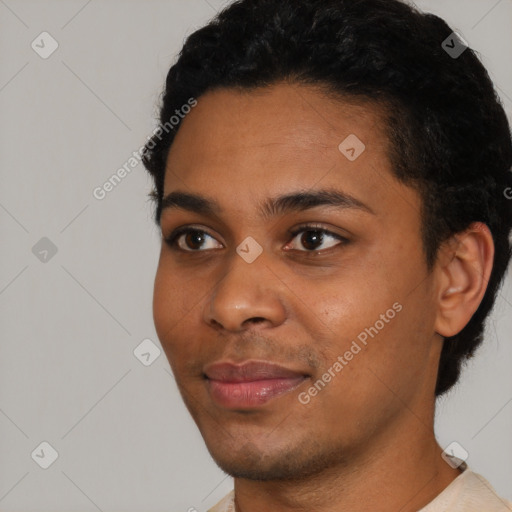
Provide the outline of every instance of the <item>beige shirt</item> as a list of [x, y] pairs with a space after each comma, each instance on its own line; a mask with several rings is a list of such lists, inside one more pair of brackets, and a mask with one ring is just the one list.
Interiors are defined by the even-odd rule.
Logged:
[[[471, 471], [465, 463], [460, 467], [464, 471], [454, 480], [432, 501], [418, 512], [505, 512], [512, 511], [512, 503], [499, 497], [487, 480], [480, 475]], [[236, 512], [234, 504], [234, 491], [232, 491], [211, 509], [207, 512]]]

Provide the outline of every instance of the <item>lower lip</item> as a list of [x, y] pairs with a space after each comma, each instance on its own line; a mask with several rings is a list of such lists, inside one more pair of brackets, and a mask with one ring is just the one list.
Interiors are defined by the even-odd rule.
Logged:
[[295, 378], [286, 378], [270, 379], [246, 382], [227, 382], [211, 380], [207, 380], [210, 394], [213, 400], [220, 405], [226, 408], [247, 408], [259, 406], [264, 404], [273, 398], [277, 397], [294, 389], [304, 381], [305, 377], [300, 376]]

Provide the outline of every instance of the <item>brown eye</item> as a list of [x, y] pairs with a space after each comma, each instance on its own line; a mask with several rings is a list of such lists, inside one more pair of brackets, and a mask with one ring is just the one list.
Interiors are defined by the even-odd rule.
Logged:
[[[184, 243], [185, 247], [190, 248], [196, 250], [201, 248], [201, 246], [204, 242], [205, 238], [205, 233], [197, 231], [195, 232], [190, 232], [184, 233], [182, 239]], [[178, 242], [178, 244], [182, 249], [183, 248]]]
[[[301, 249], [296, 249], [304, 252], [309, 252], [329, 249], [337, 245], [341, 245], [348, 240], [339, 235], [322, 228], [304, 226], [291, 233], [295, 238], [300, 234], [302, 234], [298, 240], [305, 249], [305, 251]], [[329, 238], [338, 242], [336, 243], [330, 243], [326, 246], [322, 246]]]
[[[205, 252], [201, 250], [205, 248], [204, 244], [208, 239], [215, 240], [211, 235], [202, 230], [190, 228], [184, 228], [174, 231], [165, 241], [171, 248], [181, 250], [187, 252]], [[208, 249], [219, 247], [212, 247], [210, 242], [210, 247], [205, 247]]]

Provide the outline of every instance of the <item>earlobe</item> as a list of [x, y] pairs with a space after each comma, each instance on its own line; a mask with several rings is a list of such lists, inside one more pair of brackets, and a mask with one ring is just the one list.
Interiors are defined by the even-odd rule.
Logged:
[[438, 307], [435, 326], [436, 332], [444, 337], [450, 337], [455, 335], [463, 329], [479, 306], [484, 296], [492, 269], [494, 254], [494, 243], [489, 229], [485, 224], [478, 222], [473, 224], [466, 230], [453, 236], [440, 250], [441, 255], [438, 259], [439, 284], [438, 289]]

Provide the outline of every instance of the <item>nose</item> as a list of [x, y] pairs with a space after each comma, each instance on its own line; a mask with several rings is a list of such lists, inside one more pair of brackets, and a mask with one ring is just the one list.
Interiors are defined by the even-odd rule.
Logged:
[[231, 258], [226, 274], [219, 279], [217, 283], [211, 291], [210, 299], [206, 301], [203, 318], [206, 322], [217, 329], [224, 329], [228, 331], [242, 331], [256, 324], [261, 325], [261, 328], [278, 326], [286, 320], [286, 309], [283, 303], [285, 286], [279, 278], [270, 268], [270, 263], [264, 252], [250, 264], [236, 253]]

